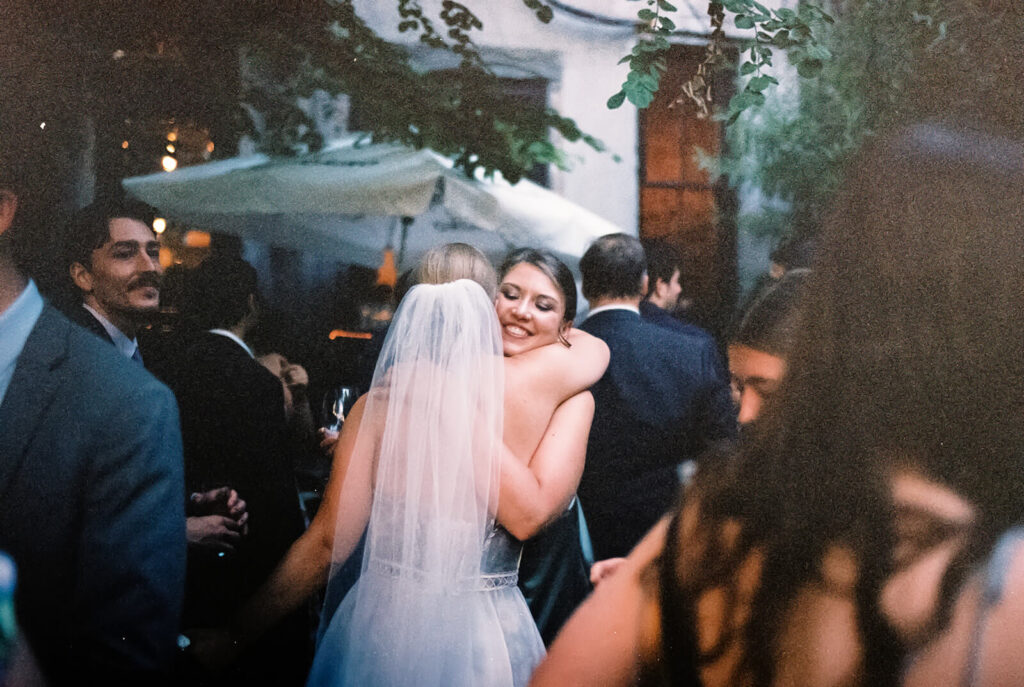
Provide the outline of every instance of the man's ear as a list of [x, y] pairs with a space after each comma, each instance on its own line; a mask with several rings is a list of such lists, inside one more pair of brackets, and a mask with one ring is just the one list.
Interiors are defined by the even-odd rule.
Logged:
[[649, 275], [645, 272], [642, 277], [640, 291], [641, 295], [649, 295], [648, 288], [649, 290]]
[[93, 289], [93, 281], [91, 273], [82, 263], [76, 261], [71, 264], [69, 268], [69, 275], [76, 286], [84, 293], [91, 293]]
[[11, 190], [4, 188], [0, 188], [0, 235], [6, 232], [12, 224], [15, 216], [18, 204], [18, 198]]

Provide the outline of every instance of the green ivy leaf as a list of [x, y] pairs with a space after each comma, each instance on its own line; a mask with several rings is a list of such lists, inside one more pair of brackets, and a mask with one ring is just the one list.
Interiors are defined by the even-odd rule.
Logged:
[[637, 82], [631, 82], [627, 81], [623, 86], [626, 98], [638, 108], [642, 109], [647, 107], [653, 99], [653, 93], [641, 84]]
[[658, 15], [653, 11], [647, 8], [639, 10], [637, 15], [640, 20], [645, 22], [649, 22], [657, 18]]
[[753, 28], [755, 24], [752, 18], [744, 14], [737, 14], [735, 18], [735, 24], [738, 29], [748, 29]]
[[661, 17], [660, 20], [661, 29], [667, 31], [671, 31], [675, 30], [676, 26], [674, 22], [670, 19], [666, 17]]
[[753, 92], [758, 93], [762, 92], [766, 88], [768, 87], [771, 82], [768, 76], [763, 75], [751, 78], [747, 83], [746, 88]]
[[746, 75], [751, 74], [757, 70], [757, 65], [749, 61], [745, 61], [740, 68], [740, 75]]
[[656, 91], [658, 88], [658, 79], [647, 73], [643, 73], [638, 75], [637, 83], [641, 86], [645, 87], [651, 91]]
[[537, 11], [536, 15], [541, 22], [546, 24], [551, 22], [554, 16], [552, 8], [549, 6], [544, 6]]
[[669, 12], [673, 12], [677, 11], [677, 8], [671, 4], [666, 0], [658, 0], [658, 5], [661, 10]]
[[784, 30], [777, 31], [771, 41], [774, 46], [784, 49], [793, 44], [789, 37], [789, 30]]
[[621, 90], [609, 98], [606, 104], [608, 109], [617, 109], [624, 103], [626, 96], [625, 92]]

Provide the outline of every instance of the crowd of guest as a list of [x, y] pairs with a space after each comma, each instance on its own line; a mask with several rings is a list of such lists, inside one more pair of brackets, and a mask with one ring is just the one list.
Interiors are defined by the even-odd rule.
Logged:
[[[256, 271], [236, 254], [220, 251], [183, 276], [179, 326], [170, 340], [150, 330], [164, 284], [152, 207], [104, 194], [70, 218], [60, 256], [69, 294], [63, 314], [46, 299], [25, 267], [23, 207], [32, 202], [32, 137], [14, 121], [0, 121], [0, 390], [0, 551], [0, 593], [13, 587], [18, 635], [0, 606], [0, 684], [204, 685], [232, 680], [249, 685], [877, 685], [1023, 685], [1024, 489], [1019, 450], [1024, 440], [1024, 310], [1014, 305], [1024, 291], [1024, 122], [982, 83], [953, 110], [895, 127], [862, 150], [818, 238], [787, 243], [722, 342], [679, 314], [683, 261], [671, 245], [618, 233], [597, 238], [579, 260], [587, 315], [581, 318], [573, 272], [551, 252], [533, 248], [514, 249], [497, 266], [465, 243], [436, 246], [400, 282], [389, 332], [374, 342], [375, 365], [338, 433], [317, 434], [307, 371], [278, 352], [253, 350], [253, 335], [263, 311]], [[296, 486], [297, 457], [321, 440], [331, 463], [318, 509], [305, 513]]]

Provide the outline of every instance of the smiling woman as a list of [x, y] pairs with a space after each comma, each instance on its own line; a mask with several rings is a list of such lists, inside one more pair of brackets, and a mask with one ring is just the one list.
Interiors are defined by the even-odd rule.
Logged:
[[572, 274], [565, 265], [548, 253], [528, 248], [513, 250], [505, 259], [499, 271], [501, 281], [496, 302], [496, 309], [501, 327], [504, 355], [511, 356], [557, 341], [570, 347], [567, 336], [576, 314], [576, 288]]

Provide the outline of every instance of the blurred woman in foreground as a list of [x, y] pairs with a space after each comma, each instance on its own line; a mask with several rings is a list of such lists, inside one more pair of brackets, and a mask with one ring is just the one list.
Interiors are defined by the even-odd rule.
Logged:
[[986, 108], [971, 108], [971, 117], [934, 117], [900, 130], [865, 150], [832, 214], [803, 305], [804, 325], [779, 394], [766, 407], [759, 431], [731, 459], [698, 476], [673, 516], [650, 533], [617, 571], [605, 580], [564, 629], [531, 684], [812, 685], [1004, 685], [1024, 683], [1024, 531], [1019, 527], [1024, 515], [1024, 311], [1019, 302], [1024, 290], [1024, 129], [1020, 113], [992, 103], [999, 112], [985, 126]]

